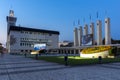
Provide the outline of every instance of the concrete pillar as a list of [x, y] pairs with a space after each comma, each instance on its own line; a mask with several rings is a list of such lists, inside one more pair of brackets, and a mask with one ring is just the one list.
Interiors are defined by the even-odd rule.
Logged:
[[93, 38], [93, 45], [95, 45], [95, 36], [94, 27], [94, 23], [92, 21], [90, 24], [90, 34], [92, 34]]
[[63, 52], [61, 48], [61, 50], [61, 55]]
[[97, 20], [97, 45], [102, 45], [102, 22], [99, 20]]
[[75, 47], [79, 45], [78, 42], [78, 29], [76, 27], [74, 30], [74, 45]]
[[72, 53], [70, 49], [70, 55]]
[[61, 48], [61, 52], [63, 55], [63, 50]]
[[76, 49], [74, 49], [74, 54], [76, 54]]
[[60, 48], [60, 54], [62, 54], [62, 50]]
[[63, 48], [63, 54], [65, 54], [65, 50]]
[[59, 53], [59, 50], [57, 50], [57, 53]]
[[61, 49], [59, 49], [59, 53], [61, 54]]
[[78, 38], [79, 44], [80, 47], [82, 44], [82, 26], [80, 26], [78, 32], [78, 34], [79, 38], [78, 36], [79, 40]]
[[110, 18], [106, 18], [105, 21], [105, 45], [111, 44], [111, 40], [110, 29]]
[[66, 49], [66, 53], [68, 54], [68, 49]]
[[88, 26], [89, 25], [85, 24], [84, 29], [84, 34], [82, 35], [87, 35], [88, 33]]
[[79, 54], [81, 54], [81, 49], [79, 49]]
[[59, 55], [60, 53], [60, 48], [59, 50]]
[[67, 53], [67, 50], [65, 48], [65, 53]]

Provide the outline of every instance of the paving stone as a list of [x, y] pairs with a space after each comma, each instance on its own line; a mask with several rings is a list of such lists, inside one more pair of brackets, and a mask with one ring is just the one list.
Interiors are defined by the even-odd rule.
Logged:
[[120, 71], [120, 63], [101, 64], [89, 66], [85, 66], [71, 67], [68, 66], [68, 67], [54, 63], [44, 61], [40, 60], [35, 60], [21, 56], [5, 55], [4, 58], [0, 58], [0, 80], [120, 80], [120, 75], [119, 77]]
[[8, 76], [9, 75], [3, 75], [1, 76], [0, 74], [0, 80], [10, 80]]

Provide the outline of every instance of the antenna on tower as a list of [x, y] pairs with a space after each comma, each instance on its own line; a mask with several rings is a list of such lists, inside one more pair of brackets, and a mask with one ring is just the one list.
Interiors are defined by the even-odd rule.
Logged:
[[91, 22], [91, 13], [89, 16]]
[[83, 18], [83, 22], [85, 23], [85, 18]]
[[97, 15], [97, 20], [99, 16], [98, 11], [97, 10], [96, 17]]
[[78, 25], [80, 25], [80, 20], [78, 18]]
[[12, 4], [10, 7], [10, 10], [12, 10]]
[[12, 4], [10, 5], [9, 16], [14, 17], [14, 13]]
[[73, 26], [75, 26], [75, 21], [73, 21]]
[[107, 14], [107, 10], [105, 10], [105, 17], [109, 16]]

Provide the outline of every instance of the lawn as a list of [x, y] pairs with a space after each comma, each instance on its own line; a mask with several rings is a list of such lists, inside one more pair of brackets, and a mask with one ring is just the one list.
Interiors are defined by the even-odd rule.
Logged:
[[[78, 56], [74, 57], [75, 56], [69, 56], [68, 59], [68, 65], [72, 66], [83, 65], [88, 65], [99, 64], [99, 60], [97, 58], [91, 59], [93, 58], [82, 58]], [[49, 62], [53, 62], [61, 64], [65, 64], [64, 57], [65, 56], [41, 56], [37, 59], [40, 60], [44, 60]], [[102, 61], [102, 63], [109, 63], [116, 62], [120, 62], [120, 58], [103, 58]]]

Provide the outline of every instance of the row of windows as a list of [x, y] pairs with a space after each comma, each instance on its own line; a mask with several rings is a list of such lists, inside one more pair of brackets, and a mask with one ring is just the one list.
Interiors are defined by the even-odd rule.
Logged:
[[[34, 44], [44, 44], [42, 43], [28, 43], [22, 42], [21, 41], [20, 46], [30, 47], [34, 47]], [[46, 46], [52, 46], [52, 45], [48, 43], [44, 43], [48, 45]]]
[[[20, 43], [20, 46], [32, 47], [34, 47], [34, 44], [38, 44], [42, 44], [40, 43], [36, 43], [32, 44], [34, 43], [28, 43], [22, 42], [24, 43]], [[46, 46], [51, 46], [51, 45], [46, 43], [48, 45]]]
[[21, 50], [21, 52], [32, 52], [32, 50]]
[[25, 50], [20, 49], [18, 50], [14, 49], [10, 51], [13, 52], [32, 52], [32, 50], [24, 49]]
[[27, 38], [20, 38], [21, 41], [29, 41], [42, 42], [53, 42], [51, 40], [45, 39], [39, 39]]
[[29, 43], [20, 43], [20, 46], [24, 46], [33, 47], [33, 44]]
[[42, 35], [47, 35], [52, 36], [52, 34], [50, 33], [48, 33], [36, 32], [25, 31], [21, 31], [21, 33], [25, 34], [29, 34]]

